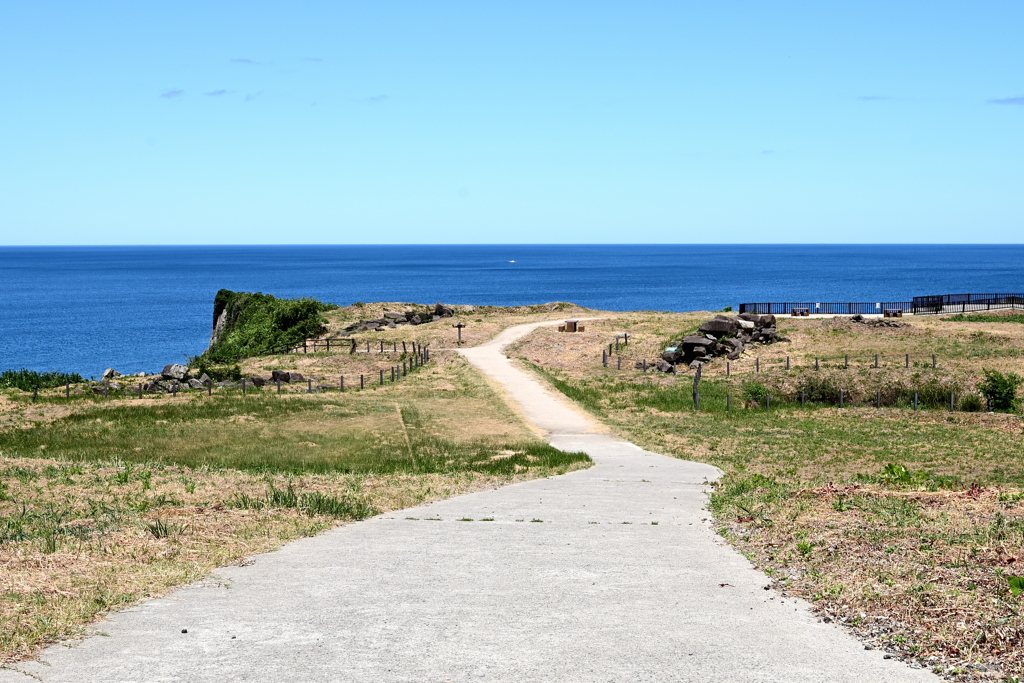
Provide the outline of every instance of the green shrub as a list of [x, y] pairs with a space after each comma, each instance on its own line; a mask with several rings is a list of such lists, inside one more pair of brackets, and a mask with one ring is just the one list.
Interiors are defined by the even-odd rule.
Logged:
[[77, 372], [69, 374], [53, 371], [41, 373], [25, 369], [19, 370], [7, 370], [0, 374], [0, 389], [9, 388], [15, 388], [25, 391], [32, 391], [33, 387], [46, 388], [53, 388], [63, 386], [69, 383], [80, 383], [85, 381]]
[[[806, 376], [800, 386], [798, 391], [803, 391], [805, 400], [816, 403], [823, 403], [829, 405], [838, 405], [839, 401], [841, 388], [835, 378], [827, 374], [821, 373], [815, 373]], [[848, 394], [847, 400], [851, 399]]]
[[981, 396], [976, 393], [968, 393], [961, 397], [959, 401], [959, 410], [966, 412], [979, 412], [983, 410], [984, 406], [984, 402]]
[[208, 350], [190, 362], [193, 366], [201, 362], [217, 364], [233, 363], [243, 358], [264, 355], [280, 348], [302, 344], [305, 340], [318, 337], [326, 331], [326, 321], [321, 313], [338, 307], [333, 304], [327, 304], [311, 298], [281, 299], [260, 293], [236, 292], [222, 289], [217, 293], [214, 303], [214, 325], [223, 318], [222, 327]]
[[1017, 389], [1024, 379], [1014, 373], [1002, 373], [997, 371], [984, 369], [985, 380], [977, 386], [979, 391], [983, 394], [991, 397], [992, 409], [997, 410], [1014, 410], [1017, 403]]
[[742, 386], [744, 399], [748, 403], [754, 403], [758, 405], [765, 405], [768, 394], [768, 390], [766, 386], [758, 382], [750, 381], [744, 381]]

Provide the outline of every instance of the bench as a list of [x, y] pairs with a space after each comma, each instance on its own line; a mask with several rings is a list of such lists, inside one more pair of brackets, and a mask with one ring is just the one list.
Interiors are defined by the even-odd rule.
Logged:
[[883, 317], [887, 318], [902, 317], [903, 313], [902, 309], [883, 309]]
[[791, 313], [793, 317], [805, 316], [809, 316], [809, 308], [792, 308]]

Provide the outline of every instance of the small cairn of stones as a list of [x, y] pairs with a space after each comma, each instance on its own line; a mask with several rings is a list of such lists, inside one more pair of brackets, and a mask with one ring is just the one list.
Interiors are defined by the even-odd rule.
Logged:
[[345, 337], [355, 332], [366, 331], [380, 331], [384, 329], [393, 329], [400, 325], [417, 325], [436, 321], [445, 318], [454, 317], [455, 309], [438, 302], [432, 309], [428, 308], [418, 311], [413, 310], [402, 313], [384, 313], [382, 318], [354, 323], [344, 328], [338, 336]]
[[769, 344], [789, 340], [778, 335], [775, 316], [744, 313], [734, 316], [718, 315], [702, 324], [695, 335], [688, 335], [674, 345], [666, 349], [655, 366], [661, 372], [672, 372], [680, 362], [691, 368], [697, 368], [700, 364], [712, 362], [716, 357], [725, 356], [732, 361], [740, 357], [748, 344]]

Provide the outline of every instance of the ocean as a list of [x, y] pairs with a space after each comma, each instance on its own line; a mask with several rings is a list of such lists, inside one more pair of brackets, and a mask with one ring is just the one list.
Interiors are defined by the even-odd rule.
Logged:
[[0, 316], [0, 369], [17, 368], [78, 372], [89, 378], [112, 366], [123, 373], [159, 371], [166, 363], [179, 362], [206, 349], [211, 329], [213, 296], [221, 288], [269, 293], [279, 297], [309, 296], [343, 305], [363, 301], [509, 305], [569, 301], [593, 308], [616, 310], [715, 310], [742, 302], [796, 300], [853, 301], [907, 300], [916, 295], [998, 291], [1024, 292], [1024, 245], [488, 245], [374, 246], [288, 246], [32, 247], [0, 247]]

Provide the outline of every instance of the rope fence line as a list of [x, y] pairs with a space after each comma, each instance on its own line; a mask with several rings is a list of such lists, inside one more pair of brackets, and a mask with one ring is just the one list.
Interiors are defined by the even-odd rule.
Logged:
[[[851, 365], [851, 353], [840, 356], [814, 357], [813, 371], [819, 371], [823, 368], [838, 369], [908, 369], [912, 367], [939, 368], [937, 354], [926, 355], [923, 362], [916, 361], [911, 366], [912, 356], [909, 352], [896, 357], [899, 362], [892, 364], [884, 361], [894, 356], [875, 353], [868, 356], [857, 355]], [[626, 369], [640, 370], [643, 375], [656, 366], [648, 364], [647, 357], [638, 360], [634, 357], [621, 355], [622, 347], [612, 342], [607, 349], [602, 348], [602, 366], [606, 368], [612, 366], [621, 371], [625, 360]], [[784, 370], [788, 372], [795, 369], [811, 369], [811, 365], [798, 365], [792, 362], [792, 357], [788, 355], [784, 358], [767, 359], [762, 369], [761, 357], [753, 357], [753, 375], [764, 372]], [[701, 363], [696, 368], [693, 385], [693, 402], [695, 410], [699, 410], [701, 397], [699, 390], [702, 372], [705, 364]], [[917, 412], [923, 406], [919, 391], [913, 391], [911, 400], [909, 390], [905, 402], [907, 407]], [[850, 396], [847, 389], [839, 389], [837, 398], [832, 403], [841, 409], [845, 408]], [[948, 410], [954, 412], [957, 408], [957, 399], [965, 397], [951, 390], [947, 393], [949, 397]], [[883, 407], [883, 391], [877, 388], [872, 403], [878, 409]], [[725, 377], [732, 377], [733, 363], [741, 362], [725, 360]], [[808, 400], [806, 389], [801, 389], [799, 399], [800, 407], [804, 408]], [[772, 396], [766, 390], [763, 401], [764, 410], [770, 410]], [[992, 396], [988, 393], [984, 398], [987, 413], [992, 411]], [[731, 394], [727, 392], [725, 396], [725, 412], [731, 412]], [[743, 369], [750, 373], [749, 359], [745, 359]], [[901, 401], [897, 400], [886, 405], [900, 407]], [[676, 368], [673, 364], [671, 373], [663, 373], [677, 375]], [[810, 400], [818, 405], [829, 401]], [[793, 396], [788, 402], [795, 403], [797, 397]], [[824, 361], [835, 362], [830, 366], [825, 365]], [[786, 402], [787, 398], [783, 396], [781, 401]], [[805, 360], [810, 356], [801, 356]]]
[[[368, 384], [376, 383], [379, 387], [388, 384], [386, 372], [390, 374], [390, 383], [395, 384], [411, 372], [430, 363], [430, 347], [420, 346], [417, 351], [397, 365], [390, 366], [389, 370], [380, 369], [376, 378], [372, 375], [368, 376], [364, 373], [359, 375], [359, 390], [364, 390]], [[250, 378], [242, 378], [239, 383], [228, 386], [217, 386], [218, 392], [222, 389], [230, 390], [240, 389], [242, 395], [246, 395], [250, 387], [260, 388], [269, 384], [273, 388], [276, 384], [276, 393], [281, 394], [282, 379], [263, 380], [263, 384], [252, 383]], [[137, 399], [142, 399], [146, 393], [155, 393], [144, 389], [144, 384], [140, 383], [134, 386], [128, 386], [114, 391], [121, 395], [128, 394], [134, 395]], [[314, 387], [311, 379], [307, 379], [306, 393], [318, 393], [334, 389], [336, 387], [320, 384]], [[109, 384], [91, 385], [92, 393], [101, 393], [105, 399], [110, 397]], [[187, 385], [174, 384], [169, 391], [161, 392], [176, 397], [180, 386], [188, 389], [196, 389]], [[338, 390], [342, 393], [346, 392], [345, 375], [339, 375]], [[212, 381], [205, 383], [208, 396], [212, 396], [215, 384]], [[37, 402], [39, 386], [34, 386], [32, 394], [32, 403]], [[70, 398], [70, 383], [65, 384], [65, 398]], [[291, 385], [290, 380], [283, 383]]]
[[339, 353], [347, 350], [349, 354], [362, 353], [404, 353], [417, 353], [428, 346], [417, 341], [376, 340], [372, 342], [368, 340], [359, 341], [354, 338], [327, 338], [321, 339], [305, 340], [302, 344], [273, 347], [260, 356], [277, 355], [293, 353], [304, 353], [331, 352], [333, 343], [334, 351]]

